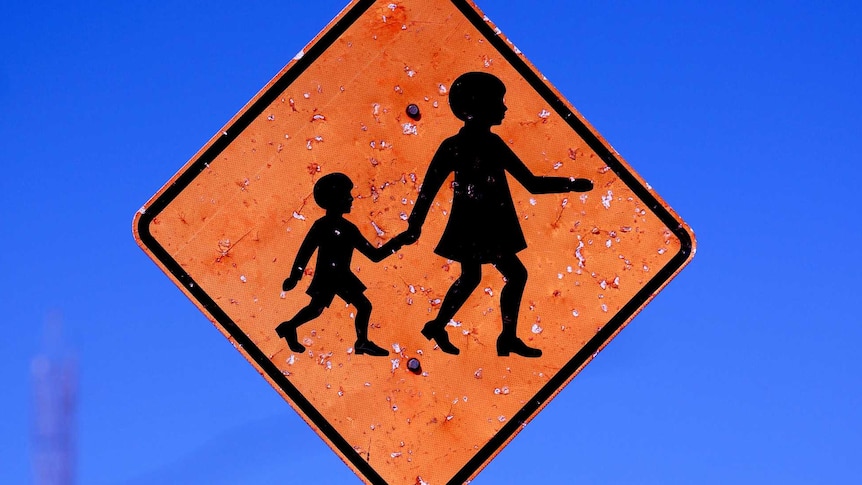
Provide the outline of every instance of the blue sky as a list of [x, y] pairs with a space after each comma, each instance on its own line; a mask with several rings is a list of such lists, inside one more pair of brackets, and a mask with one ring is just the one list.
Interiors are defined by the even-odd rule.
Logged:
[[[857, 297], [862, 287], [860, 185], [862, 50], [861, 8], [856, 2], [661, 2], [600, 2], [482, 0], [478, 5], [696, 232], [699, 252], [693, 261], [479, 476], [473, 483], [785, 483], [851, 483], [862, 474], [858, 451], [862, 438], [862, 369], [856, 348], [862, 337]], [[29, 483], [30, 363], [42, 346], [43, 324], [53, 310], [61, 312], [67, 341], [80, 365], [78, 477], [82, 484], [207, 483], [264, 483], [315, 480], [319, 483], [359, 483], [353, 475], [134, 243], [130, 227], [133, 213], [345, 5], [339, 0], [312, 2], [72, 2], [19, 2], [4, 9], [0, 24], [0, 164], [7, 172], [0, 182], [0, 263], [6, 337], [0, 341], [0, 361], [5, 391], [0, 399], [0, 483]]]

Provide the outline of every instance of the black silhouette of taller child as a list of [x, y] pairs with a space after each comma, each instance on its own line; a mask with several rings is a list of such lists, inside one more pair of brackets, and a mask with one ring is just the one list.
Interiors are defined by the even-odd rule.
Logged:
[[318, 253], [314, 275], [306, 292], [311, 298], [310, 303], [299, 311], [293, 318], [277, 326], [276, 333], [286, 340], [291, 350], [302, 353], [306, 348], [297, 340], [297, 327], [320, 316], [325, 308], [329, 307], [336, 295], [356, 308], [355, 325], [357, 339], [354, 345], [355, 353], [384, 357], [390, 353], [368, 339], [368, 326], [372, 305], [364, 294], [366, 286], [349, 270], [354, 248], [374, 262], [378, 262], [400, 249], [402, 244], [397, 237], [378, 248], [373, 247], [362, 235], [356, 226], [342, 216], [351, 211], [353, 199], [351, 192], [354, 183], [343, 173], [332, 173], [324, 176], [318, 180], [313, 189], [314, 200], [327, 213], [315, 222], [301, 244], [290, 274], [283, 284], [282, 291], [290, 291], [295, 287], [304, 273], [307, 264], [314, 251]]
[[541, 350], [529, 347], [517, 335], [518, 312], [527, 280], [527, 271], [516, 254], [528, 246], [520, 227], [507, 180], [506, 172], [533, 194], [539, 194], [589, 191], [594, 187], [589, 179], [535, 176], [499, 136], [491, 132], [491, 127], [502, 124], [507, 108], [504, 103], [505, 86], [501, 80], [489, 73], [471, 72], [462, 75], [453, 83], [449, 93], [449, 105], [455, 116], [465, 123], [458, 133], [442, 142], [430, 163], [414, 207], [408, 221], [408, 229], [402, 234], [404, 242], [411, 243], [417, 239], [434, 198], [449, 174], [454, 173], [454, 196], [447, 225], [435, 250], [436, 254], [461, 263], [461, 274], [447, 292], [437, 317], [426, 323], [421, 333], [429, 340], [433, 339], [442, 351], [457, 355], [460, 350], [449, 341], [446, 326], [480, 283], [483, 264], [492, 264], [504, 277], [506, 282], [500, 296], [502, 331], [495, 344], [498, 356], [507, 356], [512, 353], [527, 357], [540, 357]]

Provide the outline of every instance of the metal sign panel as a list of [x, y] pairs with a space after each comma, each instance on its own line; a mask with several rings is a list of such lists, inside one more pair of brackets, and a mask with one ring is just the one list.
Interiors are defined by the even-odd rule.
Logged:
[[367, 483], [462, 483], [474, 476], [669, 282], [694, 255], [693, 233], [473, 4], [463, 0], [354, 1], [184, 166], [138, 213], [133, 226], [138, 243], [339, 456]]

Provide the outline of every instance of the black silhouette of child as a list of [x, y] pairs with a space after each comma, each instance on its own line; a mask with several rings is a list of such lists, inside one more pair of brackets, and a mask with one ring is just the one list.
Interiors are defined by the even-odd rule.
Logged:
[[325, 308], [329, 307], [336, 295], [356, 308], [355, 325], [357, 339], [354, 345], [355, 353], [376, 356], [385, 356], [390, 353], [368, 339], [368, 326], [372, 305], [364, 294], [366, 287], [350, 270], [353, 249], [357, 249], [374, 262], [378, 262], [397, 251], [404, 244], [397, 237], [378, 248], [373, 247], [362, 235], [355, 225], [343, 218], [343, 214], [350, 213], [354, 199], [350, 194], [353, 184], [345, 174], [333, 173], [319, 179], [313, 189], [314, 200], [320, 207], [326, 210], [326, 214], [313, 224], [300, 247], [289, 277], [283, 283], [282, 291], [290, 291], [296, 286], [303, 274], [305, 267], [314, 251], [318, 252], [314, 275], [306, 292], [311, 298], [310, 303], [299, 311], [293, 318], [278, 325], [275, 332], [287, 341], [289, 348], [295, 352], [302, 352], [306, 349], [297, 339], [297, 327], [320, 316]]
[[516, 335], [519, 309], [527, 279], [527, 270], [517, 256], [527, 245], [519, 224], [506, 176], [507, 172], [533, 194], [591, 191], [593, 184], [589, 179], [535, 176], [499, 136], [491, 132], [491, 127], [502, 123], [507, 109], [504, 103], [505, 86], [501, 80], [489, 73], [471, 72], [458, 77], [450, 89], [449, 103], [454, 115], [464, 122], [463, 128], [455, 135], [443, 141], [430, 163], [414, 207], [408, 221], [408, 229], [398, 237], [409, 245], [418, 239], [433, 199], [450, 173], [454, 173], [454, 193], [452, 206], [447, 225], [435, 250], [436, 254], [461, 263], [461, 275], [447, 292], [437, 317], [425, 324], [422, 333], [429, 340], [433, 339], [442, 351], [457, 355], [460, 350], [449, 341], [446, 326], [480, 283], [483, 264], [492, 264], [504, 277], [506, 282], [500, 296], [502, 331], [496, 342], [498, 356], [508, 356], [511, 352], [526, 357], [540, 357], [541, 350], [529, 347]]

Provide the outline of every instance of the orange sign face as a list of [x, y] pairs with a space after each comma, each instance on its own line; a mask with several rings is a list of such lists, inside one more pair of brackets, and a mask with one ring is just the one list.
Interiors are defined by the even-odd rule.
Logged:
[[351, 4], [138, 212], [134, 226], [138, 243], [356, 473], [369, 483], [462, 483], [474, 477], [692, 257], [695, 243], [689, 229], [475, 7], [465, 0], [358, 1]]

